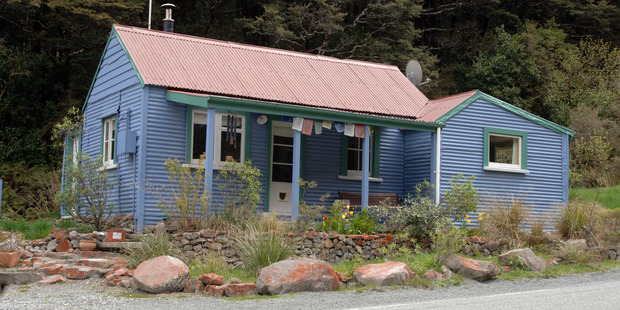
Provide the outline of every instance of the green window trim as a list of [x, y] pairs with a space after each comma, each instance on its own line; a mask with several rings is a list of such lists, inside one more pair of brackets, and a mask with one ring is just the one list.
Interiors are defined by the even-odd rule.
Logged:
[[[370, 165], [371, 169], [371, 177], [376, 178], [380, 178], [380, 131], [381, 133], [380, 127], [374, 127], [371, 131], [373, 142], [371, 153], [372, 156]], [[341, 141], [341, 167], [340, 176], [348, 176], [348, 137], [343, 134]]]
[[484, 127], [483, 140], [483, 161], [484, 167], [489, 167], [489, 153], [490, 149], [489, 140], [489, 134], [497, 134], [518, 137], [522, 138], [521, 139], [520, 165], [522, 170], [527, 170], [527, 151], [528, 145], [527, 132], [523, 131], [514, 130], [497, 128], [488, 127]]
[[117, 164], [117, 157], [118, 157], [116, 153], [118, 149], [118, 131], [119, 123], [118, 119], [117, 114], [112, 114], [101, 119], [100, 128], [101, 135], [100, 136], [100, 150], [99, 154], [104, 158], [105, 157], [104, 150], [104, 136], [105, 122], [110, 119], [113, 118], [115, 123], [114, 135], [113, 140], [114, 138], [114, 148], [113, 161], [113, 165]]
[[[187, 106], [186, 125], [186, 133], [185, 162], [187, 164], [191, 164], [192, 144], [191, 137], [192, 139], [192, 132], [193, 128], [192, 124], [193, 120], [193, 113], [195, 110], [200, 111], [207, 111], [207, 109], [200, 108], [196, 108], [191, 106]], [[245, 119], [244, 124], [244, 150], [243, 154], [244, 160], [249, 158], [250, 152], [250, 145], [251, 145], [249, 136], [251, 123], [251, 113], [247, 112], [240, 112], [228, 111], [217, 109], [216, 108], [216, 112], [225, 113], [229, 112], [240, 115], [243, 115]], [[214, 153], [214, 159], [216, 158]]]

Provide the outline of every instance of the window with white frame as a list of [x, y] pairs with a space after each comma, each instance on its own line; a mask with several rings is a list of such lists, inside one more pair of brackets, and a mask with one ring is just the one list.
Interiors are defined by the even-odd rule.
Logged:
[[[362, 167], [363, 145], [364, 139], [360, 138], [352, 137], [348, 137], [347, 154], [347, 175], [352, 176], [362, 176]], [[369, 148], [370, 158], [369, 164], [370, 171], [368, 171], [372, 174], [373, 143], [372, 134], [370, 137], [370, 150]]]
[[103, 120], [103, 138], [102, 136], [103, 144], [102, 150], [103, 164], [105, 166], [110, 166], [114, 165], [115, 155], [116, 122], [116, 118], [114, 115]]
[[[244, 162], [245, 124], [245, 116], [233, 114], [216, 112], [215, 119], [214, 158], [214, 167], [220, 168], [224, 166], [226, 162]], [[207, 112], [202, 110], [192, 110], [190, 142], [191, 140], [190, 152], [191, 156], [190, 160], [192, 164], [199, 164], [200, 156], [206, 152]]]
[[527, 132], [512, 130], [492, 128], [485, 128], [484, 147], [484, 165], [485, 169], [490, 170], [510, 171], [527, 172]]

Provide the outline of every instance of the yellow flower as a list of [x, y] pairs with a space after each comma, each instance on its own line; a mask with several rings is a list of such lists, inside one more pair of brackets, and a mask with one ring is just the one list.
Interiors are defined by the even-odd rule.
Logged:
[[354, 212], [352, 211], [350, 211], [350, 215], [353, 215]]
[[350, 221], [348, 220], [350, 219], [346, 219], [346, 222]]
[[469, 217], [467, 213], [465, 216], [465, 219], [469, 219], [467, 218]]
[[345, 219], [346, 215], [344, 214], [343, 213], [342, 218]]
[[350, 207], [350, 205], [347, 205], [346, 208], [349, 209]]
[[483, 214], [481, 213], [479, 213], [479, 215], [481, 218]]
[[325, 224], [327, 223], [323, 222], [323, 226], [327, 225]]
[[487, 212], [486, 217], [489, 217], [489, 214]]
[[470, 223], [472, 221], [468, 220], [467, 219], [467, 223]]
[[479, 217], [479, 221], [482, 221], [482, 217]]

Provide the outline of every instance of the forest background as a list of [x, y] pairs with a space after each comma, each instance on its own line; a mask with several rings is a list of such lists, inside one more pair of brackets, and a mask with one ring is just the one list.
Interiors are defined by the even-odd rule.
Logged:
[[[571, 142], [571, 186], [588, 187], [614, 186], [620, 182], [620, 1], [570, 0], [315, 0], [196, 0], [192, 1], [153, 1], [152, 29], [161, 29], [163, 10], [160, 5], [167, 2], [174, 3], [175, 32], [217, 39], [396, 65], [403, 70], [408, 60], [417, 58], [430, 82], [419, 87], [430, 99], [476, 89], [577, 131]], [[3, 217], [35, 217], [43, 213], [57, 213], [58, 207], [51, 199], [60, 186], [60, 170], [63, 144], [62, 125], [79, 120], [79, 114], [90, 86], [113, 23], [146, 27], [148, 19], [148, 0], [0, 0], [0, 177], [4, 182], [1, 208]]]

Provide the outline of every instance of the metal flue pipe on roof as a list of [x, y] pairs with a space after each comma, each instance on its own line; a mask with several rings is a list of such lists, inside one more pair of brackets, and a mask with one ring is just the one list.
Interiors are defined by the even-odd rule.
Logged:
[[163, 20], [163, 31], [168, 32], [174, 32], [174, 21], [172, 18], [172, 9], [175, 8], [175, 5], [170, 3], [166, 3], [161, 6], [161, 7], [165, 9], [165, 16]]

